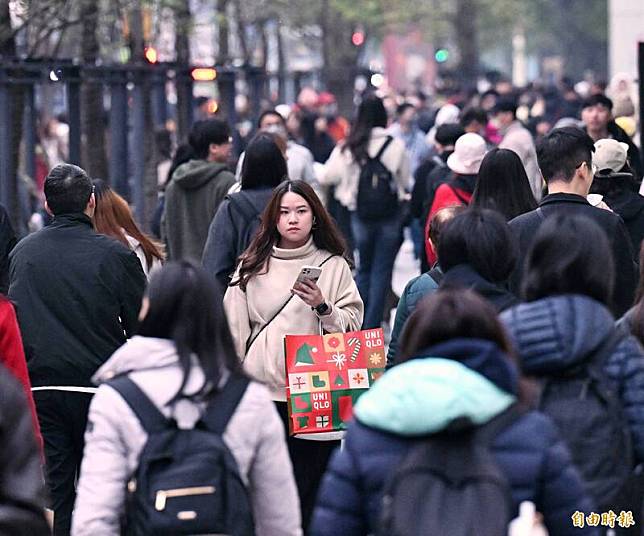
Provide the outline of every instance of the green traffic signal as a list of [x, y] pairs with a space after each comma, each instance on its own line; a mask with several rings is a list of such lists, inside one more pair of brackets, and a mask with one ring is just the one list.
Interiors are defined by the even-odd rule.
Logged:
[[438, 49], [435, 54], [435, 58], [438, 63], [443, 63], [447, 61], [449, 55], [447, 50], [445, 49]]

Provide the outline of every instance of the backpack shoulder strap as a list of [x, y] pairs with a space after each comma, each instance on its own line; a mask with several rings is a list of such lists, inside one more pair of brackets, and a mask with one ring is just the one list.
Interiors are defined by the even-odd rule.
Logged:
[[437, 285], [439, 285], [443, 278], [443, 273], [438, 267], [434, 267], [428, 271], [427, 275], [432, 278]]
[[479, 427], [476, 433], [476, 436], [478, 440], [488, 444], [492, 443], [498, 434], [517, 420], [524, 414], [524, 410], [516, 403], [515, 403], [486, 423]]
[[461, 203], [465, 205], [469, 205], [469, 201], [464, 198], [458, 191], [456, 188], [448, 184], [448, 186], [453, 193]]
[[393, 137], [389, 135], [373, 159], [373, 160], [380, 161], [382, 156], [387, 148], [393, 140]]
[[238, 209], [241, 213], [246, 221], [249, 221], [255, 218], [258, 214], [256, 208], [243, 192], [237, 192], [237, 193], [227, 196], [231, 205]]
[[169, 421], [159, 410], [156, 406], [130, 378], [126, 375], [121, 376], [106, 383], [118, 392], [136, 415], [147, 434], [158, 432], [168, 427]]
[[230, 419], [234, 413], [239, 403], [245, 392], [250, 380], [247, 376], [232, 374], [222, 389], [212, 398], [200, 420], [207, 429], [216, 434], [222, 435]]

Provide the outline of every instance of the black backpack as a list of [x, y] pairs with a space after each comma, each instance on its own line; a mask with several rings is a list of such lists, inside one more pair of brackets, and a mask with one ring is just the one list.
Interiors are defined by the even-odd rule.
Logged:
[[252, 511], [248, 492], [241, 478], [236, 461], [221, 437], [248, 385], [248, 378], [233, 375], [209, 403], [204, 413], [192, 429], [179, 429], [175, 421], [165, 417], [133, 381], [124, 375], [108, 384], [119, 392], [135, 414], [149, 437], [140, 455], [138, 467], [127, 484], [125, 516], [122, 534], [133, 536], [147, 535], [220, 534], [243, 536], [254, 534]]
[[560, 434], [570, 450], [573, 462], [580, 471], [585, 480], [588, 493], [593, 497], [599, 506], [605, 506], [614, 510], [621, 505], [616, 503], [623, 496], [622, 492], [633, 472], [633, 460], [630, 434], [615, 387], [608, 382], [605, 376], [604, 365], [624, 336], [620, 329], [616, 329], [583, 364], [566, 370], [558, 375], [541, 378], [541, 392], [538, 404], [539, 410], [549, 416], [556, 424]]
[[357, 197], [357, 214], [362, 220], [371, 221], [388, 219], [397, 214], [399, 207], [398, 191], [392, 172], [380, 161], [385, 150], [394, 139], [389, 135], [375, 157], [368, 156], [360, 168]]
[[412, 447], [386, 484], [383, 499], [383, 512], [378, 532], [380, 536], [411, 536], [438, 535], [461, 536], [506, 536], [512, 512], [512, 501], [509, 483], [499, 468], [489, 446], [498, 433], [520, 417], [522, 412], [514, 405], [484, 425], [460, 431], [447, 431], [434, 435]]

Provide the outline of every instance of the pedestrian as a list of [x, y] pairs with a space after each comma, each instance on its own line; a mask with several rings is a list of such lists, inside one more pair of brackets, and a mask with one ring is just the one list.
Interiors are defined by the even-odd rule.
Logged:
[[509, 221], [518, 216], [537, 208], [537, 203], [530, 189], [530, 184], [523, 165], [517, 154], [509, 149], [497, 149], [488, 152], [481, 163], [472, 200], [472, 207], [493, 209], [499, 212]]
[[[388, 349], [387, 360], [387, 367], [393, 366], [396, 359], [399, 340], [406, 321], [421, 301], [430, 294], [437, 291], [444, 274], [438, 259], [436, 263], [428, 270], [410, 280], [405, 287], [396, 308], [395, 318]], [[435, 250], [440, 242], [445, 225], [458, 214], [467, 208], [461, 205], [445, 207], [435, 214], [430, 222], [427, 240], [431, 242]]]
[[[632, 246], [628, 233], [620, 217], [609, 211], [593, 207], [587, 200], [594, 174], [592, 162], [592, 154], [595, 150], [592, 140], [586, 133], [574, 127], [564, 127], [552, 131], [542, 139], [537, 148], [539, 165], [548, 188], [548, 194], [541, 201], [537, 209], [521, 215], [510, 221], [510, 226], [517, 236], [519, 247], [519, 259], [525, 259], [529, 248], [540, 225], [550, 217], [561, 213], [584, 215], [599, 224], [606, 233], [612, 248], [616, 269], [614, 273], [614, 299], [610, 307], [615, 316], [623, 315], [633, 303], [637, 275]], [[519, 263], [511, 280], [511, 289], [518, 294], [521, 279], [522, 263]]]
[[[447, 158], [447, 165], [450, 171], [449, 179], [438, 186], [425, 225], [425, 230], [427, 235], [429, 223], [434, 214], [443, 208], [454, 205], [469, 205], [475, 186], [481, 163], [487, 151], [485, 140], [476, 133], [468, 133], [459, 137], [454, 146], [454, 152]], [[436, 261], [436, 254], [430, 243], [426, 242], [425, 247], [428, 264], [433, 265]]]
[[[127, 508], [125, 498], [128, 481], [135, 471], [148, 436], [136, 415], [121, 396], [109, 383], [112, 378], [126, 376], [132, 379], [165, 417], [173, 417], [180, 429], [192, 429], [202, 415], [209, 397], [222, 390], [231, 377], [242, 374], [223, 309], [221, 290], [206, 272], [189, 261], [171, 262], [152, 276], [140, 314], [141, 322], [137, 335], [120, 347], [93, 377], [100, 386], [90, 407], [85, 449], [74, 516], [73, 535], [120, 535], [120, 521]], [[259, 382], [250, 381], [224, 432], [223, 439], [235, 459], [243, 481], [249, 490], [257, 535], [301, 535], [301, 527], [297, 493], [281, 422], [274, 407], [270, 402], [269, 390]]]
[[[360, 329], [363, 317], [363, 304], [347, 262], [345, 245], [335, 225], [310, 186], [302, 181], [285, 181], [276, 188], [263, 214], [260, 230], [242, 256], [241, 261], [224, 298], [224, 304], [237, 351], [247, 373], [267, 385], [287, 431], [289, 427], [287, 418], [284, 336], [288, 334], [308, 334], [346, 332]], [[338, 442], [288, 438], [288, 444], [302, 509], [303, 527], [308, 525], [319, 483], [330, 454]], [[317, 281], [295, 282], [304, 266], [321, 267], [321, 275]]]
[[591, 96], [582, 103], [581, 119], [584, 124], [587, 133], [592, 138], [593, 142], [608, 138], [615, 139], [616, 141], [625, 143], [629, 146], [628, 153], [630, 164], [634, 172], [636, 181], [640, 181], [644, 173], [644, 168], [641, 161], [639, 150], [624, 130], [616, 124], [612, 116], [613, 103], [611, 99], [602, 94]]
[[[621, 502], [620, 489], [626, 482], [633, 468], [644, 460], [644, 350], [633, 337], [616, 331], [613, 316], [609, 309], [613, 290], [615, 266], [606, 234], [597, 223], [580, 214], [567, 215], [561, 214], [548, 217], [538, 230], [525, 260], [525, 272], [522, 285], [522, 298], [527, 301], [501, 314], [519, 356], [523, 372], [541, 382], [576, 377], [582, 379], [581, 392], [562, 384], [557, 392], [572, 398], [563, 400], [568, 413], [551, 414], [555, 420], [567, 418], [561, 431], [598, 505], [606, 510], [631, 509]], [[591, 402], [596, 395], [584, 395], [600, 388], [601, 406], [607, 413], [591, 422], [582, 421], [579, 416], [595, 415]], [[588, 381], [593, 370], [606, 385], [592, 384]], [[613, 396], [618, 407], [617, 416], [610, 411]]]
[[638, 192], [638, 186], [627, 160], [628, 145], [613, 139], [603, 139], [594, 143], [595, 151], [593, 155], [593, 163], [597, 170], [590, 190], [591, 194], [597, 194], [602, 196], [602, 201], [606, 203], [608, 207], [620, 216], [623, 220], [631, 240], [634, 250], [639, 251], [640, 245], [644, 236], [644, 198]]
[[48, 536], [52, 533], [45, 516], [46, 492], [42, 469], [42, 451], [38, 448], [32, 420], [23, 389], [14, 376], [0, 365], [0, 391], [2, 395], [0, 402], [0, 423], [3, 432], [0, 441], [0, 527], [3, 534], [12, 535]]
[[[411, 177], [408, 157], [403, 143], [389, 135], [386, 130], [388, 119], [382, 100], [374, 95], [368, 95], [360, 104], [356, 120], [347, 139], [342, 143], [337, 145], [326, 164], [326, 169], [321, 181], [323, 185], [336, 185], [335, 197], [341, 205], [349, 211], [353, 238], [359, 254], [357, 285], [365, 305], [364, 329], [380, 327], [383, 321], [386, 294], [390, 286], [395, 259], [399, 248], [402, 229], [402, 217], [401, 202], [406, 199]], [[370, 171], [372, 165], [377, 165], [379, 173], [377, 188], [373, 188], [373, 176]]]
[[207, 119], [196, 122], [191, 129], [189, 142], [192, 152], [189, 160], [176, 168], [166, 188], [164, 210], [161, 223], [163, 236], [166, 243], [168, 259], [175, 260], [184, 258], [200, 261], [207, 238], [208, 229], [219, 205], [235, 182], [234, 174], [229, 171], [227, 164], [231, 154], [232, 138], [227, 123], [218, 119]]
[[116, 239], [135, 252], [148, 279], [152, 271], [159, 269], [164, 259], [163, 247], [152, 238], [141, 231], [135, 221], [127, 201], [118, 194], [106, 183], [98, 178], [94, 183], [96, 202], [96, 207], [93, 218], [94, 227], [96, 232]]
[[[303, 180], [311, 184], [314, 188], [318, 189], [317, 180], [313, 167], [314, 159], [312, 154], [307, 148], [293, 140], [289, 139], [285, 120], [276, 110], [266, 110], [259, 117], [257, 126], [259, 130], [275, 134], [283, 138], [287, 145], [286, 152], [286, 156], [289, 180]], [[241, 179], [242, 168], [246, 153], [242, 153], [238, 161], [236, 172], [236, 177], [238, 181]]]
[[84, 170], [72, 164], [60, 164], [49, 172], [44, 189], [47, 210], [53, 214], [52, 224], [20, 241], [10, 255], [10, 286], [8, 296], [16, 305], [37, 412], [44, 441], [47, 466], [47, 478], [54, 514], [54, 532], [56, 536], [69, 534], [75, 494], [75, 482], [83, 451], [87, 412], [93, 391], [91, 378], [96, 370], [134, 331], [146, 280], [140, 263], [135, 253], [119, 242], [94, 232], [92, 220], [96, 204], [92, 182]]
[[531, 134], [516, 117], [517, 105], [513, 99], [505, 97], [498, 100], [493, 110], [493, 116], [494, 122], [503, 138], [499, 144], [499, 148], [509, 149], [514, 151], [520, 158], [523, 164], [530, 183], [530, 187], [535, 199], [539, 200], [542, 196], [543, 182], [538, 164], [534, 141]]
[[417, 112], [415, 106], [407, 101], [397, 106], [396, 113], [396, 122], [389, 127], [389, 133], [396, 138], [401, 139], [405, 145], [409, 157], [410, 165], [410, 170], [413, 176], [419, 166], [429, 155], [429, 147], [425, 139], [425, 135], [420, 129], [417, 124]]
[[[385, 373], [371, 389], [360, 398], [354, 409], [355, 418], [347, 431], [344, 448], [335, 453], [322, 484], [311, 527], [314, 536], [342, 534], [346, 536], [378, 533], [386, 506], [383, 501], [384, 489], [408, 453], [435, 435], [460, 423], [464, 428], [485, 424], [517, 403], [523, 406], [527, 395], [522, 389], [511, 346], [492, 306], [473, 292], [465, 290], [441, 291], [423, 301], [409, 319], [401, 339], [400, 364]], [[583, 530], [573, 527], [570, 516], [577, 510], [589, 512], [593, 505], [583, 488], [583, 483], [551, 420], [538, 412], [525, 412], [495, 435], [489, 447], [494, 462], [507, 481], [511, 503], [511, 515], [516, 516], [521, 501], [531, 501], [536, 505], [550, 534], [565, 535], [583, 534]], [[417, 531], [423, 512], [431, 505], [427, 503], [417, 509], [407, 523]], [[459, 514], [465, 518], [471, 514], [464, 503]], [[476, 534], [474, 526], [461, 533]], [[596, 529], [585, 528], [587, 534], [597, 534]], [[424, 526], [424, 533], [432, 534], [431, 527]], [[419, 500], [410, 496], [407, 501]]]
[[[439, 230], [440, 234], [435, 243], [438, 249], [437, 259], [440, 269], [438, 288], [467, 288], [473, 290], [490, 302], [497, 311], [502, 311], [516, 304], [518, 298], [507, 290], [507, 281], [511, 274], [517, 261], [515, 239], [503, 217], [492, 210], [469, 208], [458, 212], [442, 224]], [[390, 343], [388, 358], [390, 365], [396, 362], [397, 341], [406, 320], [423, 297], [423, 293], [429, 294], [437, 291], [426, 278], [419, 278], [404, 291], [405, 300], [399, 314], [397, 309], [395, 325], [396, 335], [392, 333], [393, 347]], [[413, 297], [410, 304], [406, 299]]]
[[204, 268], [218, 279], [223, 288], [227, 288], [239, 257], [247, 248], [259, 228], [262, 214], [272, 195], [274, 188], [287, 178], [287, 165], [284, 155], [287, 145], [279, 135], [260, 131], [253, 138], [247, 147], [241, 175], [241, 191], [228, 195], [221, 204], [210, 226], [202, 261]]

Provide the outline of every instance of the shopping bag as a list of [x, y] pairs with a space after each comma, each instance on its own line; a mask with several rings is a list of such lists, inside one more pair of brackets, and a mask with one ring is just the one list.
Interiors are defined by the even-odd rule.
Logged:
[[289, 431], [291, 435], [316, 434], [343, 431], [352, 417], [354, 404], [384, 372], [386, 362], [383, 329], [372, 329], [362, 331], [321, 335], [286, 335], [285, 340], [287, 398], [289, 418]]

